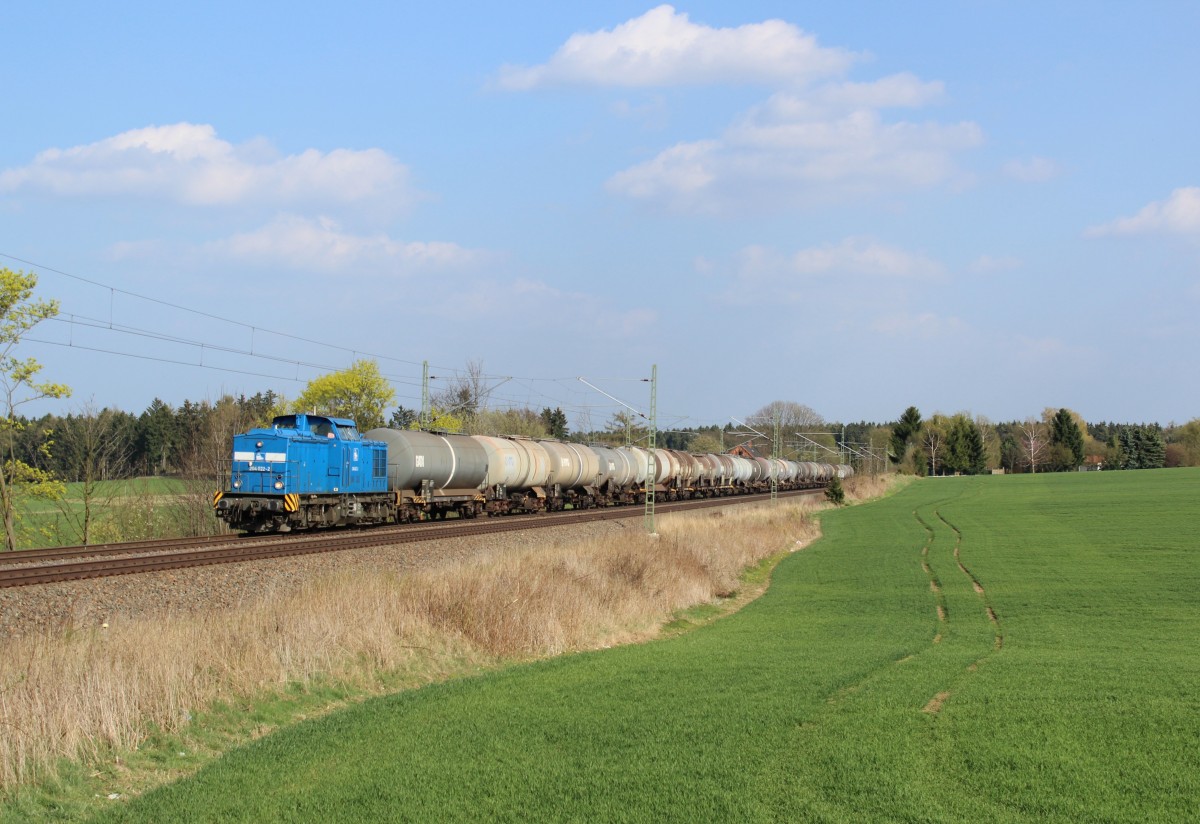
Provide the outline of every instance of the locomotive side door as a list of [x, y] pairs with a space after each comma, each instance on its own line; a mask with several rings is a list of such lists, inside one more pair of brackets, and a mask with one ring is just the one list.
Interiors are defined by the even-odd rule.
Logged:
[[342, 462], [343, 466], [342, 479], [342, 485], [343, 491], [354, 492], [362, 491], [363, 477], [360, 467], [360, 447], [355, 444], [349, 444], [342, 447]]

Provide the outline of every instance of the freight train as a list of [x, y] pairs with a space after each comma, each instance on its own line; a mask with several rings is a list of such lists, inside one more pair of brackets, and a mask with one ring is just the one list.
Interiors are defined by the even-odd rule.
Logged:
[[659, 501], [766, 492], [774, 481], [779, 490], [818, 488], [854, 472], [849, 466], [719, 454], [695, 454], [667, 449], [649, 450], [634, 446], [615, 447], [516, 437], [473, 436], [381, 428], [360, 434], [353, 420], [312, 414], [276, 416], [270, 428], [257, 428], [235, 436], [228, 487], [214, 495], [215, 514], [232, 528], [248, 533], [279, 532], [318, 527], [399, 523], [445, 517], [452, 512], [462, 518], [644, 503], [651, 487]]

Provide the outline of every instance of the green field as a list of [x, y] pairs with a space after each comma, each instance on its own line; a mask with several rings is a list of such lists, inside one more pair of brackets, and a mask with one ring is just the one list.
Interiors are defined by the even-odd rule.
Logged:
[[823, 515], [824, 539], [780, 564], [768, 593], [738, 614], [671, 640], [562, 658], [387, 697], [288, 729], [240, 749], [188, 779], [112, 809], [101, 821], [776, 821], [1189, 821], [1200, 811], [1200, 541], [1200, 470], [926, 479], [883, 501]]
[[[208, 509], [210, 490], [216, 488], [216, 482], [189, 482], [177, 479], [156, 476], [98, 482], [90, 492], [92, 543], [99, 543], [181, 535], [201, 529], [201, 534], [216, 527], [216, 519]], [[63, 485], [65, 493], [61, 500], [30, 499], [19, 502], [20, 522], [18, 548], [27, 549], [76, 544], [82, 541], [81, 533], [85, 503], [88, 496], [82, 483], [74, 482]]]

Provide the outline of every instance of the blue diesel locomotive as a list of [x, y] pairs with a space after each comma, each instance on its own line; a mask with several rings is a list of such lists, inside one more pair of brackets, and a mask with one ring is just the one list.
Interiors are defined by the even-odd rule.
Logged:
[[234, 436], [229, 488], [214, 495], [215, 513], [233, 528], [248, 532], [288, 532], [294, 527], [306, 527], [385, 522], [392, 511], [392, 496], [388, 493], [386, 444], [361, 438], [353, 420], [310, 414], [276, 416], [270, 428], [259, 428]]

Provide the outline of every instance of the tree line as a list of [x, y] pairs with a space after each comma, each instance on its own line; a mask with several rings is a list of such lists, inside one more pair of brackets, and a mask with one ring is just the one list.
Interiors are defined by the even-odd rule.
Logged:
[[1057, 471], [1074, 471], [1082, 467], [1109, 470], [1119, 470], [1200, 465], [1200, 418], [1180, 426], [1172, 424], [1165, 428], [1156, 423], [1086, 423], [1078, 413], [1066, 408], [1046, 408], [1040, 418], [996, 423], [964, 412], [949, 416], [936, 414], [925, 420], [917, 408], [910, 406], [890, 428], [889, 458], [900, 470], [920, 475], [977, 474], [999, 469], [1009, 473]]

